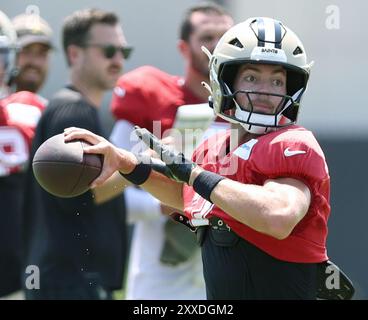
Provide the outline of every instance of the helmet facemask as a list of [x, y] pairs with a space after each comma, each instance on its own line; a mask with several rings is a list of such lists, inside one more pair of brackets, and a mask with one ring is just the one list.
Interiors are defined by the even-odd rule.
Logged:
[[[297, 118], [299, 107], [299, 103], [302, 95], [305, 90], [304, 86], [291, 95], [249, 90], [234, 90], [233, 85], [234, 77], [226, 76], [225, 68], [223, 68], [218, 80], [223, 88], [224, 96], [223, 105], [220, 111], [220, 116], [229, 121], [235, 123], [239, 123], [249, 132], [256, 134], [263, 134], [295, 123]], [[271, 98], [279, 100], [276, 107], [272, 113], [264, 113], [255, 111], [254, 104], [257, 101], [263, 101], [268, 104]], [[236, 74], [236, 70], [230, 66], [230, 73]], [[243, 101], [247, 101], [247, 105], [240, 105], [239, 101]], [[236, 65], [239, 69], [240, 64]], [[243, 99], [239, 98], [243, 95]]]

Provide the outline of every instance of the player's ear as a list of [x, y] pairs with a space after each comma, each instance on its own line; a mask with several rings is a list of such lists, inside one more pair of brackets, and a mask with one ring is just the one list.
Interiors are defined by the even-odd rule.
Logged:
[[177, 46], [179, 51], [182, 55], [185, 60], [188, 60], [190, 57], [190, 49], [189, 44], [185, 41], [181, 39], [179, 40], [178, 41]]

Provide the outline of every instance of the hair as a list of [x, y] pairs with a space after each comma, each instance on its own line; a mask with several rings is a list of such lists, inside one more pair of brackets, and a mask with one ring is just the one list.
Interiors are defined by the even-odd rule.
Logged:
[[219, 5], [213, 3], [205, 2], [200, 4], [191, 7], [185, 12], [184, 17], [180, 26], [180, 39], [186, 41], [188, 41], [190, 36], [192, 33], [194, 28], [191, 22], [191, 18], [193, 13], [197, 12], [206, 13], [204, 14], [213, 13], [222, 16], [230, 16], [230, 15], [224, 8]]
[[79, 10], [72, 13], [72, 14], [65, 18], [63, 26], [62, 35], [63, 47], [69, 66], [70, 64], [69, 59], [67, 53], [67, 48], [71, 45], [82, 46], [86, 44], [90, 36], [89, 32], [93, 25], [98, 24], [105, 24], [113, 26], [117, 25], [119, 22], [119, 18], [115, 13], [111, 12], [107, 12], [99, 9], [92, 8], [90, 9]]

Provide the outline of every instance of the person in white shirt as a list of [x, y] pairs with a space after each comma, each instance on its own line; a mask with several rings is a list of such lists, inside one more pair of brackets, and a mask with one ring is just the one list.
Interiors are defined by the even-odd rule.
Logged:
[[[201, 83], [208, 80], [208, 59], [201, 49], [202, 45], [212, 51], [220, 38], [233, 24], [232, 17], [220, 7], [212, 4], [200, 4], [189, 9], [181, 25], [181, 35], [178, 46], [186, 64], [185, 77], [172, 76], [153, 67], [145, 66], [129, 72], [120, 78], [114, 92], [112, 103], [112, 111], [117, 121], [113, 129], [110, 139], [118, 147], [130, 150], [137, 145], [137, 139], [132, 133], [135, 124], [153, 131], [155, 125], [159, 125], [163, 133], [174, 126], [177, 110], [180, 106], [206, 103], [208, 98], [208, 93]], [[195, 236], [183, 226], [172, 221], [166, 215], [172, 210], [164, 206], [155, 198], [148, 193], [136, 187], [128, 187], [125, 191], [126, 210], [129, 222], [135, 224], [130, 253], [127, 281], [126, 299], [205, 299], [206, 295], [199, 247], [195, 241]], [[182, 232], [181, 237], [170, 237], [170, 233]], [[186, 237], [186, 241], [170, 243]], [[182, 248], [175, 252], [175, 247]]]

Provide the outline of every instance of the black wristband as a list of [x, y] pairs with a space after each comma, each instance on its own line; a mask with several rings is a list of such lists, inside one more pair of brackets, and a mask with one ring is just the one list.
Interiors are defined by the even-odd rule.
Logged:
[[138, 163], [131, 173], [127, 174], [123, 174], [122, 172], [119, 172], [125, 179], [131, 182], [136, 185], [140, 185], [147, 181], [152, 170], [151, 161], [151, 157], [147, 155], [143, 155], [139, 154], [141, 155], [136, 155], [136, 157], [138, 161]]
[[202, 171], [195, 179], [193, 185], [193, 187], [196, 193], [197, 193], [201, 196], [208, 201], [212, 203], [210, 196], [213, 190], [216, 186], [221, 180], [225, 179], [226, 178], [222, 176], [212, 172], [206, 171]]

